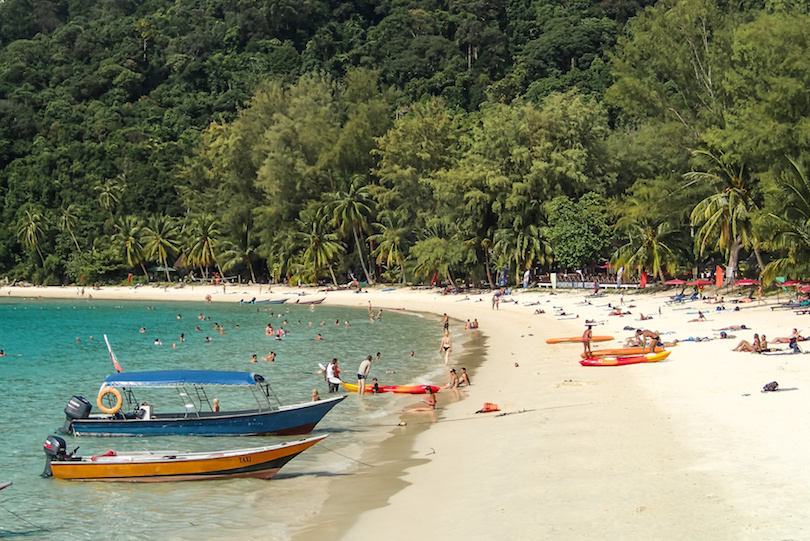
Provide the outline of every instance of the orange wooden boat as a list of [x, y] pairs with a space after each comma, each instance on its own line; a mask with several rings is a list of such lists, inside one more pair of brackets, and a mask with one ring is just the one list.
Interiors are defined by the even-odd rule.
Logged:
[[[566, 337], [550, 338], [545, 341], [549, 344], [564, 343], [582, 343], [583, 341], [582, 336], [575, 337]], [[612, 340], [615, 338], [611, 336], [593, 336], [590, 341], [593, 342], [599, 342]]]
[[51, 436], [45, 441], [46, 466], [43, 476], [66, 480], [124, 482], [155, 482], [245, 478], [271, 479], [287, 462], [328, 436], [324, 435], [280, 444], [246, 449], [208, 452], [149, 451], [141, 452], [118, 452], [112, 451], [96, 456], [75, 456], [66, 452], [66, 444], [62, 438]]
[[[640, 355], [650, 353], [649, 348], [635, 347], [631, 347], [627, 348], [593, 350], [590, 358], [606, 357], [611, 356], [621, 356]], [[660, 353], [664, 351], [664, 348], [660, 347], [656, 347], [653, 352], [656, 353]], [[588, 358], [585, 353], [581, 353], [581, 358]]]

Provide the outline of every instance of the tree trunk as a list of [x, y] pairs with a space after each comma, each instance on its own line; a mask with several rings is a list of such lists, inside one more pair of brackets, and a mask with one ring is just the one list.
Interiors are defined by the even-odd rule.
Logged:
[[742, 247], [739, 237], [733, 241], [729, 253], [728, 270], [731, 271], [726, 273], [725, 280], [726, 283], [737, 278], [737, 271], [739, 259], [739, 253]]
[[332, 278], [334, 286], [337, 287], [338, 285], [334, 272], [333, 268], [331, 264], [329, 264], [329, 268], [330, 274]]
[[490, 266], [490, 260], [487, 248], [484, 248], [485, 256], [486, 273], [489, 285], [491, 289], [495, 288], [492, 278]]
[[254, 270], [251, 262], [249, 256], [247, 259], [247, 263], [250, 271], [252, 281], [255, 285], [256, 281]]
[[145, 266], [142, 261], [138, 263], [141, 267], [147, 283], [149, 283], [150, 282], [147, 270], [145, 267]]
[[764, 268], [764, 264], [762, 258], [761, 252], [760, 252], [758, 247], [755, 245], [753, 249], [754, 253], [756, 257], [760, 275], [761, 275], [762, 272]]
[[71, 231], [70, 233], [76, 247], [80, 254], [82, 252], [80, 248], [79, 245], [75, 236]]
[[360, 243], [356, 227], [353, 227], [353, 233], [358, 253], [364, 273], [367, 279], [368, 284], [372, 285], [372, 281], [363, 256], [361, 243]]

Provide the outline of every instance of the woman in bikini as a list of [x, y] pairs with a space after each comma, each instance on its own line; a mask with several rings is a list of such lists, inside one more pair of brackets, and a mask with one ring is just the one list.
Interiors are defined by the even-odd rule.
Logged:
[[445, 330], [444, 335], [440, 344], [439, 352], [444, 354], [444, 365], [447, 366], [449, 362], [449, 355], [452, 350], [452, 344], [451, 340], [449, 336], [449, 330]]
[[754, 352], [761, 353], [762, 349], [762, 346], [759, 335], [755, 333], [754, 336], [753, 344], [743, 339], [733, 351], [748, 352]]
[[436, 396], [430, 386], [425, 386], [425, 390], [428, 396], [421, 401], [426, 405], [417, 405], [406, 408], [402, 410], [403, 412], [434, 411], [436, 407], [437, 401]]

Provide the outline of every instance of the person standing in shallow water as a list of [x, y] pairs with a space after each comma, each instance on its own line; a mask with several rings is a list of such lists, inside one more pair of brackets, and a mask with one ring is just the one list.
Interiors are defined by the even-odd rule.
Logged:
[[445, 330], [444, 335], [440, 344], [439, 352], [444, 354], [444, 365], [447, 366], [449, 362], [449, 356], [452, 351], [452, 343], [449, 334], [449, 330]]
[[363, 395], [365, 392], [365, 382], [367, 378], [370, 371], [372, 360], [372, 356], [368, 355], [366, 359], [362, 361], [358, 369], [358, 394]]

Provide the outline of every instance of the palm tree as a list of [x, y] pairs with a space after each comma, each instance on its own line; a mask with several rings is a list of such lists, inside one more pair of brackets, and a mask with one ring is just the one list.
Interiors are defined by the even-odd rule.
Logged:
[[67, 231], [70, 235], [79, 253], [81, 253], [81, 248], [80, 248], [74, 233], [78, 219], [76, 212], [76, 208], [74, 204], [69, 204], [68, 206], [60, 209], [60, 214], [57, 225], [61, 231]]
[[248, 267], [251, 277], [252, 282], [256, 284], [256, 277], [252, 261], [256, 253], [256, 249], [251, 242], [250, 231], [247, 224], [242, 224], [241, 229], [241, 233], [237, 239], [237, 242], [229, 241], [224, 241], [222, 245], [223, 250], [219, 257], [222, 261], [222, 270], [229, 271], [237, 266], [238, 264], [243, 263]]
[[112, 209], [119, 203], [124, 190], [124, 185], [121, 176], [117, 179], [108, 179], [102, 183], [98, 183], [95, 187], [99, 204], [101, 208], [108, 211], [112, 214]]
[[[492, 250], [493, 242], [489, 230], [478, 235], [463, 240], [463, 244], [468, 250], [474, 250], [477, 255], [479, 248], [484, 256], [485, 271], [490, 288], [496, 288], [492, 278], [491, 267], [490, 253]], [[477, 263], [481, 261], [476, 254], [476, 256]]]
[[551, 261], [551, 250], [548, 244], [541, 238], [539, 228], [533, 224], [527, 224], [519, 230], [512, 228], [502, 228], [495, 231], [493, 250], [499, 257], [499, 264], [514, 264], [516, 280], [521, 271], [531, 268], [536, 260], [545, 263]]
[[758, 207], [753, 197], [750, 180], [745, 177], [744, 165], [734, 168], [726, 162], [723, 156], [718, 157], [706, 151], [694, 151], [693, 154], [703, 158], [709, 164], [707, 172], [694, 171], [683, 175], [689, 182], [686, 186], [699, 182], [707, 182], [717, 191], [696, 205], [691, 214], [692, 223], [700, 226], [695, 238], [698, 254], [703, 255], [708, 248], [716, 246], [728, 254], [728, 267], [735, 276], [738, 264], [740, 250], [745, 247], [753, 249], [761, 270], [763, 265], [759, 247], [759, 241], [753, 231], [753, 217]]
[[519, 256], [518, 243], [515, 232], [512, 228], [500, 228], [495, 231], [493, 238], [494, 242], [493, 247], [493, 251], [498, 257], [498, 267], [508, 268], [512, 262], [517, 269], [519, 265]]
[[156, 260], [163, 265], [166, 275], [167, 281], [170, 281], [168, 262], [167, 261], [169, 256], [173, 256], [179, 252], [179, 231], [177, 226], [171, 217], [164, 215], [150, 217], [147, 224], [143, 230], [144, 234], [143, 239], [146, 258], [150, 260]]
[[663, 222], [656, 225], [645, 221], [629, 223], [627, 233], [628, 241], [616, 250], [611, 260], [612, 265], [616, 268], [623, 266], [628, 269], [635, 269], [648, 270], [654, 275], [658, 275], [660, 280], [664, 280], [664, 269], [672, 275], [677, 265], [677, 257], [669, 242], [675, 232], [668, 222]]
[[777, 275], [810, 276], [810, 178], [803, 163], [793, 159], [789, 159], [791, 166], [783, 173], [780, 187], [787, 203], [784, 214], [780, 216], [771, 213], [767, 215], [768, 224], [771, 234], [766, 244], [769, 249], [781, 251], [784, 255], [769, 262], [765, 267], [762, 274], [762, 282], [771, 282]]
[[188, 249], [188, 260], [190, 264], [198, 266], [202, 274], [207, 277], [208, 269], [213, 262], [223, 277], [224, 275], [216, 257], [216, 253], [219, 243], [219, 237], [221, 233], [216, 222], [211, 214], [202, 214], [194, 217], [191, 222], [191, 228], [188, 239], [189, 244]]
[[297, 220], [299, 227], [298, 237], [305, 247], [301, 258], [307, 264], [311, 264], [312, 273], [316, 282], [321, 269], [328, 267], [334, 285], [338, 284], [333, 268], [332, 263], [336, 258], [345, 253], [346, 249], [336, 233], [327, 230], [327, 219], [306, 211], [302, 213], [303, 219]]
[[372, 253], [378, 264], [385, 262], [386, 268], [393, 270], [395, 266], [401, 268], [400, 281], [404, 281], [404, 262], [406, 257], [407, 239], [410, 230], [396, 212], [385, 211], [380, 222], [373, 225], [380, 232], [369, 237], [369, 241], [374, 242], [377, 246]]
[[143, 263], [145, 258], [145, 250], [140, 238], [143, 227], [143, 223], [141, 219], [131, 215], [127, 215], [121, 220], [115, 223], [116, 232], [112, 236], [112, 242], [122, 250], [130, 267], [140, 266], [148, 283], [149, 280], [147, 270]]
[[40, 244], [45, 232], [43, 225], [46, 221], [42, 214], [35, 210], [26, 210], [23, 217], [20, 218], [17, 227], [17, 237], [20, 242], [31, 249], [35, 249], [44, 265], [44, 258], [40, 249]]
[[372, 209], [373, 201], [369, 193], [368, 186], [362, 184], [362, 176], [354, 175], [350, 180], [348, 190], [331, 194], [332, 202], [331, 206], [334, 222], [339, 228], [340, 232], [345, 235], [348, 228], [352, 232], [360, 261], [367, 280], [370, 285], [373, 281], [366, 264], [363, 252], [361, 238], [362, 232], [369, 230], [370, 217], [373, 213]]

